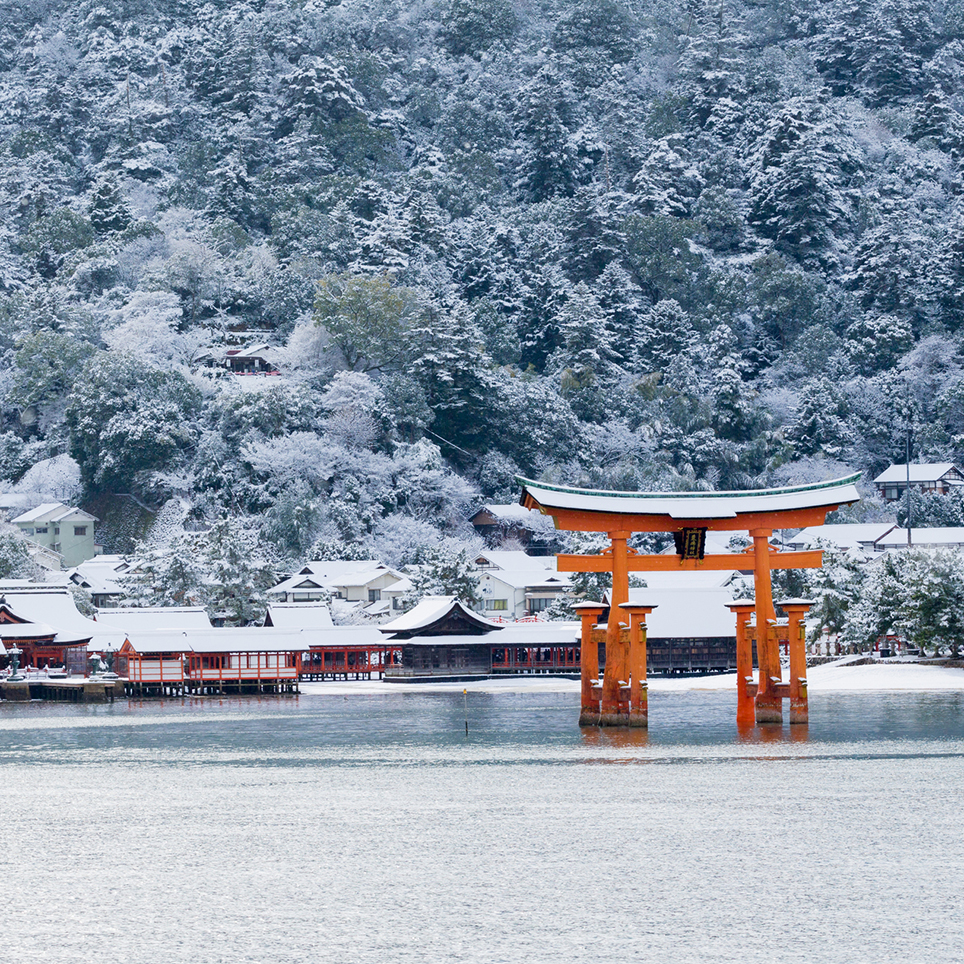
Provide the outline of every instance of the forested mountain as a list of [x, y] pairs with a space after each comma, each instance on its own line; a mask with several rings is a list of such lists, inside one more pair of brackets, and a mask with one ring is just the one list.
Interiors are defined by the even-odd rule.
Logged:
[[[0, 344], [3, 355], [0, 473], [11, 483], [40, 461], [68, 453], [80, 467], [81, 501], [109, 521], [118, 496], [159, 513], [150, 537], [157, 546], [211, 526], [282, 566], [345, 542], [399, 565], [441, 541], [466, 537], [465, 511], [475, 498], [513, 499], [515, 473], [612, 488], [745, 487], [838, 474], [843, 465], [873, 473], [904, 456], [907, 425], [913, 429], [915, 459], [964, 460], [964, 208], [961, 161], [964, 150], [964, 4], [959, 0], [718, 0], [714, 3], [631, 0], [7, 0], [0, 8]], [[281, 377], [216, 377], [200, 363], [202, 352], [256, 339], [282, 347]], [[125, 550], [148, 531], [107, 527], [108, 548]]]

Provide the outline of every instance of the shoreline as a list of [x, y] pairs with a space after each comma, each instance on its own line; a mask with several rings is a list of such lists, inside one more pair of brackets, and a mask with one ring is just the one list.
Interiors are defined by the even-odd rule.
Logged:
[[[918, 662], [901, 661], [873, 663], [864, 662], [865, 657], [844, 657], [839, 660], [808, 668], [808, 688], [811, 696], [825, 693], [863, 691], [894, 692], [964, 691], [964, 668]], [[570, 679], [528, 676], [448, 683], [444, 682], [395, 683], [378, 680], [302, 682], [300, 688], [301, 696], [330, 695], [366, 695], [448, 693], [466, 691], [470, 693], [580, 693], [580, 682]], [[654, 676], [649, 678], [649, 691], [655, 693], [685, 691], [736, 691], [736, 672], [709, 676], [669, 677]]]

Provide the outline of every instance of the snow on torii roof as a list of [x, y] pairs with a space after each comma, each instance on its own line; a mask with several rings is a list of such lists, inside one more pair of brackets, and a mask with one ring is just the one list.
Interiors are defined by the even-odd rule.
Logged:
[[859, 473], [837, 479], [818, 483], [761, 490], [690, 492], [679, 493], [603, 491], [551, 485], [517, 477], [516, 481], [522, 486], [521, 504], [553, 515], [555, 510], [586, 512], [624, 516], [661, 516], [684, 524], [697, 520], [726, 520], [749, 514], [789, 512], [795, 510], [838, 506], [860, 500], [855, 484], [860, 477]]

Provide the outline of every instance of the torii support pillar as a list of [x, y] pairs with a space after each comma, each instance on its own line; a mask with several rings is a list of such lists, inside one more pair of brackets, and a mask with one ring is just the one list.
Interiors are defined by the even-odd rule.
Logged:
[[757, 658], [759, 669], [759, 679], [755, 705], [756, 723], [782, 723], [782, 698], [779, 694], [781, 675], [779, 648], [774, 630], [775, 618], [772, 599], [769, 539], [772, 535], [772, 529], [750, 529], [753, 545], [757, 649]]
[[621, 639], [622, 624], [619, 619], [621, 605], [628, 600], [629, 593], [628, 576], [628, 539], [631, 533], [624, 531], [609, 532], [612, 548], [612, 587], [606, 635], [606, 655], [599, 720], [599, 726], [624, 726], [629, 724], [629, 700], [623, 698], [623, 688], [628, 685], [628, 652]]
[[753, 679], [752, 641], [749, 630], [749, 619], [755, 608], [755, 601], [751, 599], [733, 601], [728, 607], [736, 615], [737, 667], [737, 725], [742, 726], [752, 726], [756, 722], [755, 709], [755, 698], [757, 686]]
[[621, 607], [630, 617], [629, 654], [630, 691], [629, 696], [629, 727], [648, 728], [648, 701], [646, 616], [657, 607], [630, 603], [622, 603]]
[[779, 601], [778, 605], [787, 613], [790, 666], [789, 671], [790, 724], [805, 724], [809, 723], [808, 708], [808, 696], [806, 672], [805, 615], [813, 604], [813, 600], [792, 599]]
[[595, 726], [599, 724], [600, 711], [599, 702], [593, 694], [594, 687], [598, 685], [599, 668], [598, 645], [593, 638], [593, 629], [605, 608], [600, 602], [583, 602], [573, 606], [580, 618], [581, 628], [580, 656], [581, 660], [581, 708], [579, 720], [579, 726]]

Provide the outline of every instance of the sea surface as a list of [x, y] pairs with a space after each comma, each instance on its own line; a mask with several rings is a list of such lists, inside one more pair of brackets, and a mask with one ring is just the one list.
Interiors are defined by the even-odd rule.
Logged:
[[0, 703], [0, 927], [0, 959], [8, 964], [79, 962], [138, 964], [269, 962], [563, 962], [889, 962], [937, 964], [964, 960], [964, 693], [811, 695], [811, 726], [736, 730], [734, 694], [717, 692], [651, 693], [649, 732], [579, 730], [577, 693], [430, 693], [406, 691], [384, 695], [336, 695], [128, 702], [93, 706]]

